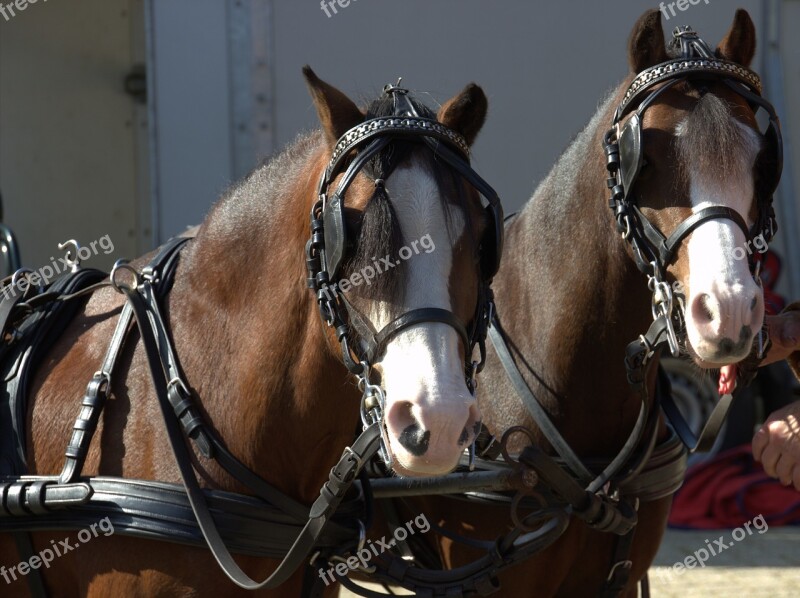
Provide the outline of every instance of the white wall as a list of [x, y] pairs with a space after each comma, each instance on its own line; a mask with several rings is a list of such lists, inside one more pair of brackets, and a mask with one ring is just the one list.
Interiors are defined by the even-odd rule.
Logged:
[[[319, 76], [356, 97], [373, 98], [385, 84], [401, 76], [409, 88], [431, 94], [428, 99], [443, 102], [472, 80], [483, 86], [490, 99], [490, 115], [475, 148], [475, 167], [497, 189], [509, 212], [523, 204], [577, 131], [590, 119], [603, 95], [627, 73], [626, 44], [634, 22], [645, 10], [658, 5], [646, 0], [532, 2], [528, 0], [436, 0], [355, 1], [329, 18], [322, 11], [318, 0], [275, 0], [276, 127], [278, 148], [289, 142], [299, 129], [316, 126], [316, 118], [299, 70], [308, 62]], [[716, 43], [731, 25], [735, 8], [728, 0], [708, 0], [665, 22], [666, 28], [690, 23], [710, 43]], [[735, 4], [749, 10], [758, 27], [762, 20], [760, 0], [741, 0]]]
[[[6, 199], [6, 220], [21, 238], [25, 263], [45, 263], [57, 241], [70, 236], [90, 240], [112, 230], [125, 255], [137, 253], [200, 220], [220, 193], [264, 156], [285, 146], [301, 131], [318, 125], [300, 73], [301, 66], [310, 63], [320, 76], [358, 99], [369, 100], [398, 76], [436, 107], [472, 80], [483, 86], [490, 99], [490, 115], [474, 151], [474, 166], [499, 192], [509, 213], [523, 204], [570, 140], [594, 112], [601, 98], [626, 73], [625, 49], [631, 26], [644, 10], [656, 5], [647, 0], [533, 2], [528, 0], [394, 0], [353, 0], [328, 18], [316, 0], [74, 0], [69, 3], [37, 3], [7, 23], [0, 16], [0, 186]], [[795, 33], [800, 22], [800, 0], [782, 0], [785, 9], [781, 20], [787, 113], [800, 102], [800, 38]], [[705, 0], [665, 22], [668, 29], [679, 24], [692, 24], [708, 42], [716, 43], [730, 25], [735, 6], [726, 0]], [[121, 90], [120, 79], [138, 57], [140, 31], [148, 33], [150, 120]], [[764, 33], [763, 0], [740, 0]], [[800, 116], [782, 113], [788, 139], [800, 135]], [[795, 210], [791, 226], [783, 225], [783, 231], [800, 230], [800, 210]], [[786, 167], [800, 173], [800, 151]], [[790, 294], [800, 297], [800, 271]], [[138, 142], [142, 127], [150, 132], [145, 146]], [[761, 70], [761, 53], [754, 66]]]
[[[135, 0], [82, 0], [78, 2], [37, 2], [6, 20], [0, 15], [0, 190], [3, 196], [6, 223], [14, 230], [20, 243], [23, 264], [36, 268], [49, 262], [51, 257], [58, 255], [57, 244], [73, 237], [86, 246], [108, 233], [115, 246], [115, 254], [133, 256], [141, 250], [140, 235], [149, 233], [149, 216], [141, 214], [141, 188], [137, 176], [137, 145], [142, 125], [132, 98], [124, 92], [123, 80], [137, 58], [132, 32], [142, 19]], [[111, 266], [112, 256], [104, 256], [89, 265]]]

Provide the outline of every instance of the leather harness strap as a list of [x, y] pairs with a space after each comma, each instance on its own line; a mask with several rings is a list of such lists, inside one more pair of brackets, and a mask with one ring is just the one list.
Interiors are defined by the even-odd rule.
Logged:
[[500, 328], [499, 323], [496, 318], [489, 330], [489, 337], [500, 361], [517, 394], [521, 398], [529, 413], [537, 424], [547, 440], [552, 445], [556, 452], [564, 461], [567, 466], [582, 482], [587, 484], [595, 477], [585, 466], [558, 430], [525, 381], [511, 354]]
[[364, 465], [378, 450], [380, 438], [379, 424], [372, 425], [361, 434], [332, 470], [328, 481], [323, 487], [320, 496], [312, 506], [308, 521], [287, 555], [271, 575], [261, 582], [254, 581], [238, 565], [227, 548], [214, 521], [196, 478], [191, 463], [191, 458], [177, 421], [173, 419], [171, 405], [167, 396], [167, 381], [163, 367], [163, 346], [160, 352], [154, 328], [160, 320], [158, 306], [149, 283], [145, 282], [135, 288], [123, 288], [132, 307], [145, 348], [150, 368], [151, 376], [162, 412], [169, 440], [192, 510], [209, 548], [220, 567], [233, 582], [245, 589], [252, 590], [277, 587], [291, 576], [311, 551], [328, 520]]
[[[380, 424], [369, 426], [344, 453], [332, 470], [328, 481], [323, 485], [320, 496], [310, 510], [284, 495], [246, 468], [211, 434], [194, 408], [186, 385], [182, 380], [179, 366], [159, 307], [157, 287], [166, 292], [170, 283], [180, 249], [187, 239], [170, 240], [140, 276], [126, 264], [116, 264], [134, 273], [135, 283], [129, 286], [116, 280], [113, 271], [109, 282], [115, 289], [125, 293], [127, 299], [101, 369], [90, 382], [67, 449], [65, 466], [58, 482], [49, 476], [27, 476], [2, 483], [2, 511], [23, 518], [32, 515], [47, 515], [52, 508], [90, 502], [93, 491], [91, 483], [76, 483], [108, 392], [112, 373], [132, 320], [136, 321], [144, 346], [168, 436], [184, 485], [191, 511], [207, 544], [219, 564], [234, 582], [245, 588], [275, 587], [287, 579], [307, 557], [363, 467], [379, 449]], [[306, 523], [274, 573], [261, 583], [253, 582], [235, 563], [224, 542], [193, 472], [189, 451], [183, 435], [196, 441], [201, 450], [217, 459], [224, 468], [264, 499], [279, 507], [296, 520], [305, 519]], [[32, 591], [42, 597], [43, 583], [32, 575]], [[0, 516], [3, 529], [18, 529], [13, 520]], [[20, 548], [24, 549], [31, 544], [21, 537]]]

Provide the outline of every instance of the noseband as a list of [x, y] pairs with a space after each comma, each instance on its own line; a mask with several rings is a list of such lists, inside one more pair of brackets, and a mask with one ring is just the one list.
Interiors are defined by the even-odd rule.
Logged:
[[[779, 119], [772, 105], [761, 97], [762, 85], [757, 74], [738, 64], [717, 58], [706, 43], [689, 27], [675, 29], [671, 46], [680, 48], [681, 57], [648, 68], [635, 77], [614, 115], [612, 127], [603, 138], [609, 176], [606, 183], [611, 191], [609, 204], [614, 214], [618, 232], [630, 245], [638, 269], [648, 276], [650, 289], [653, 293], [653, 318], [663, 316], [667, 324], [670, 350], [675, 357], [680, 353], [674, 326], [681, 324], [679, 309], [673, 314], [673, 292], [666, 280], [666, 270], [674, 260], [681, 242], [699, 226], [710, 220], [725, 219], [733, 221], [750, 241], [761, 235], [768, 244], [778, 228], [772, 203], [773, 195], [781, 176], [783, 156]], [[695, 212], [681, 223], [668, 238], [642, 213], [632, 192], [644, 162], [642, 129], [644, 112], [660, 95], [680, 82], [688, 80], [720, 81], [746, 100], [754, 112], [763, 109], [769, 116], [769, 125], [766, 134], [767, 150], [774, 163], [774, 170], [758, 199], [758, 216], [752, 228], [748, 228], [744, 218], [736, 211], [725, 206], [711, 206]], [[620, 132], [620, 122], [633, 105], [636, 109]], [[751, 258], [750, 266], [758, 283], [758, 267]]]
[[[466, 385], [473, 394], [475, 389], [475, 375], [482, 370], [486, 358], [485, 340], [494, 309], [490, 283], [499, 266], [503, 243], [503, 210], [498, 195], [469, 165], [469, 145], [463, 136], [433, 119], [420, 117], [407, 96], [408, 91], [397, 86], [387, 85], [383, 91], [394, 99], [394, 116], [370, 119], [346, 132], [338, 141], [318, 185], [318, 198], [311, 210], [311, 237], [306, 245], [307, 284], [315, 294], [322, 318], [329, 327], [335, 328], [345, 365], [358, 379], [358, 387], [362, 391], [361, 416], [363, 427], [382, 421], [385, 402], [383, 388], [370, 382], [371, 366], [376, 363], [392, 338], [408, 328], [427, 322], [443, 323], [455, 329], [464, 346]], [[481, 277], [474, 316], [469, 328], [450, 310], [430, 307], [415, 309], [401, 315], [378, 331], [339, 293], [329, 294], [329, 288], [338, 284], [348, 248], [344, 211], [344, 200], [348, 188], [369, 161], [396, 140], [417, 141], [425, 144], [478, 191], [487, 201], [488, 231], [480, 243]], [[381, 457], [390, 468], [391, 459], [384, 427], [381, 423], [382, 438]], [[343, 175], [332, 196], [328, 197], [328, 190], [342, 170]], [[478, 345], [481, 360], [472, 362], [473, 348]], [[359, 150], [345, 170], [344, 165], [348, 156], [355, 150]], [[355, 330], [360, 342], [351, 344], [351, 329]], [[376, 186], [384, 184], [377, 179]]]

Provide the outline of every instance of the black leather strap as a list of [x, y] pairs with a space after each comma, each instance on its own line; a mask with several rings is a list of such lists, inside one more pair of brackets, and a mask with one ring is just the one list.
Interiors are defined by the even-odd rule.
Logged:
[[208, 546], [221, 568], [234, 583], [245, 589], [275, 588], [289, 578], [310, 552], [330, 517], [364, 465], [378, 450], [380, 438], [380, 423], [368, 427], [345, 453], [331, 472], [328, 482], [324, 485], [320, 496], [311, 508], [310, 518], [287, 555], [273, 573], [266, 579], [260, 582], [253, 581], [236, 563], [224, 543], [193, 472], [189, 453], [167, 397], [167, 380], [164, 379], [159, 350], [150, 315], [154, 312], [155, 304], [146, 300], [150, 285], [146, 282], [135, 289], [123, 288], [133, 309], [150, 365], [151, 376], [162, 412], [170, 443], [192, 510]]
[[721, 429], [724, 424], [733, 401], [733, 394], [728, 394], [721, 396], [708, 418], [702, 430], [699, 435], [695, 435], [688, 423], [683, 416], [677, 406], [671, 393], [665, 396], [662, 404], [662, 408], [670, 423], [690, 453], [710, 451], [718, 437]]
[[746, 238], [750, 238], [750, 231], [741, 215], [734, 209], [724, 206], [710, 206], [699, 211], [684, 220], [680, 224], [665, 242], [664, 251], [660, 250], [662, 263], [666, 265], [670, 264], [673, 260], [678, 247], [682, 240], [702, 224], [710, 220], [721, 219], [727, 219], [733, 221], [742, 231]]
[[423, 323], [437, 322], [445, 324], [456, 330], [463, 344], [465, 355], [470, 352], [471, 344], [469, 336], [463, 323], [451, 311], [439, 308], [420, 308], [405, 313], [388, 324], [376, 334], [368, 356], [372, 363], [385, 349], [389, 341], [395, 336], [407, 328]]
[[635, 526], [627, 533], [614, 539], [614, 549], [609, 569], [610, 573], [599, 594], [599, 598], [617, 598], [629, 582], [632, 563], [630, 556], [636, 529]]
[[101, 368], [93, 377], [87, 387], [86, 393], [82, 401], [79, 414], [73, 426], [73, 432], [65, 454], [66, 459], [59, 480], [60, 484], [67, 484], [73, 482], [80, 475], [101, 413], [110, 390], [111, 378], [119, 353], [129, 329], [133, 314], [130, 305], [125, 304], [121, 313]]
[[517, 394], [540, 429], [557, 454], [563, 459], [565, 464], [578, 478], [584, 484], [589, 484], [596, 476], [588, 470], [563, 437], [559, 431], [526, 383], [511, 355], [503, 335], [500, 331], [499, 322], [495, 319], [489, 329], [489, 337], [496, 351], [498, 357]]
[[[42, 574], [39, 568], [32, 568], [31, 566], [27, 579], [29, 589], [33, 598], [48, 598], [48, 596]], [[35, 554], [30, 534], [26, 532], [16, 532], [13, 535], [21, 562], [28, 562]]]

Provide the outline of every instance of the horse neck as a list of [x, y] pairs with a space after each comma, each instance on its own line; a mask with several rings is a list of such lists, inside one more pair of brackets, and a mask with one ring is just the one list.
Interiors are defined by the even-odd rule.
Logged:
[[562, 432], [578, 451], [609, 453], [618, 449], [633, 424], [639, 406], [631, 398], [623, 360], [626, 346], [649, 326], [649, 297], [644, 281], [617, 234], [607, 198], [605, 159], [601, 143], [623, 88], [619, 89], [603, 106], [562, 157], [508, 230], [504, 265], [494, 283], [502, 325], [534, 373], [532, 390], [554, 416]]
[[169, 301], [175, 344], [187, 379], [199, 397], [209, 422], [231, 451], [251, 469], [297, 499], [311, 502], [340, 450], [350, 442], [358, 420], [358, 395], [346, 381], [347, 373], [321, 321], [312, 295], [304, 283], [306, 279], [304, 245], [310, 233], [309, 212], [316, 193], [317, 173], [321, 173], [328, 156], [320, 142], [306, 149], [307, 159], [300, 165], [281, 162], [285, 156], [253, 173], [216, 206], [183, 257]]

